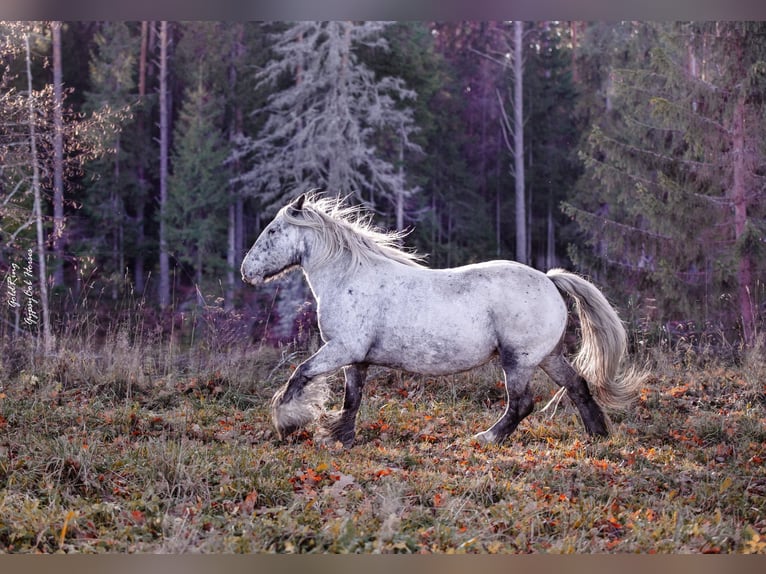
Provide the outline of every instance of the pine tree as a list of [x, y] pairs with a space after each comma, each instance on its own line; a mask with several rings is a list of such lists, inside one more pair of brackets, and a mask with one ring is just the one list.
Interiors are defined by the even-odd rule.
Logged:
[[[417, 94], [417, 99], [406, 103], [412, 109], [418, 130], [412, 138], [423, 150], [423, 154], [407, 154], [404, 159], [408, 179], [422, 190], [405, 203], [405, 223], [413, 222], [415, 228], [407, 241], [429, 256], [429, 265], [438, 267], [465, 263], [479, 253], [491, 251], [491, 229], [490, 210], [486, 208], [475, 178], [468, 167], [466, 159], [469, 142], [468, 130], [463, 117], [463, 87], [452, 65], [436, 47], [431, 25], [420, 22], [398, 22], [387, 27], [384, 34], [391, 51], [360, 50], [361, 59], [380, 76], [401, 77]], [[397, 164], [397, 142], [390, 141], [379, 146], [386, 158]], [[400, 226], [393, 214], [384, 224], [388, 227]]]
[[394, 204], [398, 195], [410, 195], [414, 190], [407, 182], [405, 173], [383, 158], [375, 143], [375, 137], [382, 131], [390, 131], [398, 138], [406, 153], [417, 148], [411, 137], [415, 129], [411, 110], [399, 104], [416, 96], [400, 79], [390, 76], [378, 78], [359, 58], [357, 52], [360, 46], [382, 50], [387, 48], [381, 34], [386, 24], [371, 22], [298, 22], [276, 36], [272, 49], [275, 56], [257, 76], [260, 87], [274, 88], [265, 109], [268, 115], [261, 130], [253, 136], [241, 138], [234, 159], [246, 156], [254, 167], [239, 178], [248, 193], [259, 198], [264, 206], [277, 206], [287, 197], [312, 188], [317, 188], [372, 204], [383, 198]]
[[[584, 266], [618, 276], [624, 289], [630, 278], [645, 298], [653, 298], [663, 318], [719, 321], [731, 325], [734, 310], [745, 342], [752, 342], [755, 326], [753, 302], [755, 268], [761, 255], [758, 222], [763, 220], [762, 183], [766, 101], [762, 96], [766, 78], [766, 46], [763, 23], [720, 23], [647, 26], [636, 28], [632, 42], [632, 57], [627, 66], [613, 69], [614, 93], [612, 114], [592, 130], [584, 155], [587, 167], [584, 183], [591, 191], [567, 209], [585, 231], [598, 258], [588, 265], [587, 254], [577, 259]], [[730, 298], [736, 302], [733, 310], [726, 302]]]
[[[243, 111], [244, 107], [259, 107], [258, 93], [248, 81], [251, 74], [247, 70], [265, 64], [265, 49], [259, 53], [258, 41], [264, 33], [264, 26], [255, 23], [187, 22], [181, 25], [181, 36], [176, 54], [178, 76], [181, 83], [187, 83], [189, 90], [197, 89], [202, 75], [208, 97], [216, 100], [222, 111], [217, 116], [215, 129], [220, 132], [230, 148], [237, 135], [243, 132], [245, 124]], [[225, 280], [224, 304], [228, 309], [233, 308], [236, 289], [241, 283], [239, 276], [239, 263], [244, 255], [244, 202], [238, 186], [229, 181], [228, 189], [229, 197], [227, 215], [226, 259]], [[240, 174], [240, 166], [236, 161], [226, 167], [232, 176]]]
[[458, 113], [460, 122], [453, 122], [456, 129], [450, 134], [445, 134], [448, 142], [456, 138], [460, 143], [460, 155], [468, 173], [468, 180], [455, 190], [456, 182], [446, 182], [450, 198], [440, 211], [443, 222], [441, 231], [448, 240], [448, 254], [458, 243], [463, 254], [451, 263], [485, 257], [494, 252], [497, 257], [507, 256], [504, 220], [513, 220], [513, 214], [507, 217], [505, 206], [509, 180], [508, 157], [502, 131], [502, 110], [498, 101], [498, 89], [504, 94], [510, 82], [506, 72], [506, 55], [511, 50], [508, 22], [463, 21], [459, 22], [435, 23], [433, 33], [438, 51], [447, 61], [457, 89], [452, 94], [448, 106]]
[[138, 39], [125, 22], [105, 22], [94, 37], [94, 48], [90, 62], [90, 88], [85, 94], [84, 111], [89, 114], [99, 114], [110, 119], [110, 124], [101, 136], [111, 152], [97, 158], [88, 165], [91, 176], [87, 181], [87, 194], [83, 209], [104, 232], [89, 241], [85, 249], [89, 255], [95, 255], [111, 288], [112, 299], [116, 299], [125, 269], [127, 256], [134, 255], [138, 238], [131, 220], [130, 212], [136, 213], [141, 209], [140, 204], [144, 199], [136, 178], [135, 162], [140, 161], [127, 145], [125, 131], [130, 125], [130, 112], [136, 101], [136, 87], [134, 76], [138, 51]]
[[199, 302], [203, 304], [202, 294], [208, 278], [220, 276], [224, 272], [227, 240], [227, 216], [229, 201], [227, 185], [229, 177], [223, 165], [229, 151], [218, 128], [220, 103], [211, 97], [200, 78], [196, 87], [188, 92], [181, 108], [174, 133], [175, 144], [172, 156], [173, 171], [169, 178], [169, 191], [165, 213], [168, 247], [177, 260], [191, 267], [200, 298]]
[[580, 162], [577, 157], [576, 146], [581, 136], [582, 124], [576, 113], [578, 94], [574, 85], [571, 52], [566, 46], [569, 24], [545, 22], [530, 27], [524, 79], [526, 119], [525, 142], [527, 163], [525, 172], [527, 181], [530, 253], [532, 265], [542, 269], [549, 269], [563, 264], [560, 259], [565, 253], [566, 243], [560, 236], [559, 230], [566, 221], [558, 205], [565, 199], [581, 174]]

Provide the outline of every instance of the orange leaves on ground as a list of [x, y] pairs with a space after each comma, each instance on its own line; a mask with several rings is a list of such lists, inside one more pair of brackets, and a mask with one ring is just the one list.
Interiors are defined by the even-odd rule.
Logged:
[[564, 451], [564, 457], [569, 458], [579, 458], [583, 456], [583, 445], [578, 438], [572, 444], [571, 448]]
[[305, 470], [298, 473], [293, 477], [288, 480], [293, 484], [294, 488], [299, 489], [305, 486], [314, 486], [320, 483], [326, 478], [321, 471], [318, 472], [314, 469], [310, 467]]
[[380, 418], [378, 420], [367, 425], [370, 430], [375, 431], [379, 433], [385, 433], [391, 429], [390, 425]]
[[650, 388], [646, 387], [642, 387], [639, 392], [639, 400], [641, 403], [645, 403], [649, 398], [653, 392]]
[[703, 444], [703, 440], [692, 431], [688, 429], [681, 430], [677, 429], [671, 429], [669, 432], [670, 437], [677, 441], [684, 443], [691, 444], [699, 446]]
[[600, 470], [604, 471], [608, 471], [610, 467], [610, 465], [609, 461], [601, 459], [594, 459], [592, 462], [593, 466]]
[[258, 491], [252, 491], [247, 494], [240, 506], [240, 511], [242, 515], [247, 516], [252, 515], [256, 507], [258, 498]]
[[322, 462], [313, 467], [308, 467], [304, 470], [296, 472], [294, 476], [288, 479], [293, 486], [294, 491], [298, 493], [305, 493], [314, 494], [319, 489], [332, 486], [339, 483], [342, 488], [354, 482], [354, 478], [350, 475], [346, 475], [335, 470], [336, 466], [333, 462], [334, 469], [331, 469], [330, 464]]
[[140, 510], [134, 510], [130, 512], [130, 518], [136, 525], [140, 525], [144, 523], [146, 519], [144, 512]]
[[668, 392], [673, 398], [678, 398], [684, 395], [689, 390], [690, 386], [688, 383], [684, 384], [678, 385], [669, 389]]

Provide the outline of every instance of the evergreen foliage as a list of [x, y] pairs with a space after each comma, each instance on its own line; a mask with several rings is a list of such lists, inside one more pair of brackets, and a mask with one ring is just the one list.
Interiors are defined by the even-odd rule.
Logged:
[[[156, 303], [156, 281], [161, 221], [177, 272], [171, 280], [177, 303], [188, 300], [196, 287], [209, 304], [223, 294], [227, 310], [273, 295], [247, 293], [236, 272], [246, 250], [279, 206], [302, 190], [318, 189], [372, 206], [379, 227], [412, 229], [406, 241], [426, 255], [430, 267], [445, 267], [513, 255], [516, 242], [513, 160], [503, 136], [502, 107], [512, 116], [511, 22], [173, 22], [167, 40], [166, 115], [159, 117], [160, 22], [71, 22], [63, 24], [64, 158], [54, 158], [49, 24], [2, 23], [0, 98], [0, 280], [29, 246], [38, 245], [44, 261], [57, 244], [52, 235], [52, 177], [58, 161], [64, 161], [63, 285], [52, 291], [54, 323], [65, 324], [66, 300], [94, 296], [107, 308], [135, 290]], [[534, 267], [574, 266], [591, 277], [619, 304], [626, 319], [656, 325], [693, 321], [752, 344], [763, 321], [764, 183], [766, 176], [766, 28], [762, 22], [669, 23], [541, 22], [525, 23], [523, 101], [527, 252]], [[160, 124], [170, 127], [166, 216], [159, 217], [161, 197]], [[42, 239], [37, 238], [32, 188], [33, 168], [38, 168]], [[29, 30], [31, 94], [28, 90], [23, 37]], [[286, 325], [293, 304], [271, 303]], [[34, 117], [36, 158], [30, 157], [30, 117]]]
[[197, 87], [188, 92], [180, 111], [174, 135], [175, 146], [171, 157], [173, 171], [169, 179], [168, 201], [165, 212], [168, 232], [169, 249], [179, 263], [188, 265], [193, 271], [194, 281], [199, 294], [206, 280], [217, 276], [225, 269], [226, 215], [228, 204], [227, 185], [228, 177], [223, 165], [229, 152], [218, 127], [220, 102], [211, 97], [200, 78]]
[[613, 64], [614, 111], [591, 129], [582, 155], [587, 171], [579, 187], [582, 192], [566, 208], [586, 233], [593, 251], [574, 255], [579, 266], [598, 275], [602, 282], [621, 285], [623, 294], [634, 292], [646, 313], [669, 320], [709, 321], [727, 328], [744, 320], [744, 333], [752, 332], [752, 316], [747, 326], [748, 302], [742, 291], [754, 293], [753, 275], [756, 253], [751, 250], [764, 214], [759, 199], [762, 195], [764, 109], [762, 97], [765, 37], [759, 24], [718, 23], [714, 24], [639, 25], [631, 35], [632, 55], [622, 66]]
[[[100, 115], [104, 118], [103, 129], [96, 137], [100, 138], [107, 153], [95, 157], [86, 168], [89, 174], [85, 181], [86, 194], [83, 201], [83, 217], [75, 217], [75, 244], [71, 246], [75, 251], [96, 257], [104, 271], [103, 277], [110, 283], [112, 294], [116, 298], [125, 268], [126, 259], [135, 256], [143, 248], [131, 220], [146, 198], [136, 178], [137, 148], [144, 147], [131, 140], [131, 110], [137, 103], [135, 74], [138, 54], [138, 38], [128, 24], [123, 22], [105, 22], [93, 38], [94, 44], [89, 64], [90, 86], [84, 95], [83, 111], [89, 115]], [[104, 230], [102, 234], [92, 235], [80, 227], [94, 224]]]
[[533, 266], [544, 269], [561, 266], [567, 243], [559, 232], [565, 222], [564, 214], [559, 210], [559, 204], [571, 195], [571, 186], [581, 174], [581, 167], [577, 155], [577, 145], [581, 136], [582, 124], [575, 114], [578, 92], [572, 77], [571, 50], [564, 45], [568, 39], [560, 29], [546, 23], [532, 28], [529, 33], [529, 47], [525, 65], [525, 96], [527, 125], [532, 127], [525, 134], [528, 163], [525, 173], [527, 183], [530, 227], [529, 234], [531, 261]]
[[263, 205], [273, 209], [289, 197], [312, 188], [318, 188], [337, 195], [350, 196], [373, 205], [381, 198], [393, 201], [397, 193], [411, 194], [414, 190], [407, 183], [401, 171], [379, 154], [374, 140], [382, 129], [394, 132], [408, 150], [418, 149], [410, 137], [415, 128], [411, 110], [397, 106], [400, 102], [415, 98], [416, 94], [405, 86], [401, 79], [390, 76], [379, 78], [358, 59], [357, 47], [385, 50], [387, 45], [381, 34], [385, 24], [372, 22], [298, 22], [276, 36], [272, 49], [275, 56], [257, 76], [259, 85], [273, 88], [265, 110], [268, 116], [260, 133], [240, 138], [236, 157], [248, 156], [248, 161], [255, 167], [238, 178], [248, 193], [259, 198]]

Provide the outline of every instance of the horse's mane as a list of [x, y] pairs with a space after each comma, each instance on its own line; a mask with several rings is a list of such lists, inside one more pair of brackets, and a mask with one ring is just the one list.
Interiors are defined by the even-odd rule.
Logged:
[[345, 206], [341, 198], [324, 197], [314, 194], [308, 194], [305, 199], [300, 212], [293, 209], [291, 204], [283, 208], [284, 219], [291, 224], [309, 228], [317, 232], [323, 239], [316, 245], [321, 251], [313, 253], [316, 262], [325, 262], [336, 259], [346, 253], [351, 257], [351, 269], [357, 268], [359, 264], [383, 259], [396, 261], [411, 266], [420, 267], [423, 256], [399, 246], [406, 232], [389, 232], [376, 229], [371, 222], [371, 215], [358, 206]]

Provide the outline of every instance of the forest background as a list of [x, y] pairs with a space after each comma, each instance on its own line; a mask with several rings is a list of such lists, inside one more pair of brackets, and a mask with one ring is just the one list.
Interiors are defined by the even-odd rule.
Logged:
[[380, 227], [412, 230], [406, 242], [427, 255], [430, 267], [444, 267], [496, 258], [513, 258], [544, 270], [560, 265], [590, 276], [620, 308], [636, 344], [651, 344], [662, 338], [684, 337], [728, 347], [755, 342], [763, 317], [763, 220], [766, 42], [764, 23], [442, 22], [28, 22], [3, 25], [0, 156], [0, 269], [7, 299], [1, 328], [4, 334], [40, 333], [49, 349], [59, 334], [75, 328], [79, 309], [89, 309], [106, 325], [129, 298], [139, 303], [146, 320], [167, 333], [201, 310], [242, 322], [243, 336], [275, 342], [298, 338], [311, 308], [295, 311], [307, 294], [300, 285], [255, 292], [240, 282], [237, 267], [248, 247], [281, 204], [312, 187], [365, 205]]
[[[579, 552], [766, 553], [766, 348], [763, 344], [766, 22], [57, 22], [0, 23], [0, 552], [410, 552], [414, 553]], [[281, 204], [311, 187], [365, 206], [381, 228], [410, 230], [405, 243], [428, 255], [429, 266], [444, 267], [496, 258], [517, 259], [543, 270], [560, 265], [590, 277], [617, 307], [630, 335], [631, 361], [648, 373], [634, 405], [626, 413], [611, 413], [614, 430], [607, 439], [587, 439], [575, 409], [540, 372], [531, 385], [539, 408], [502, 445], [482, 445], [470, 439], [504, 411], [507, 396], [496, 364], [439, 379], [371, 368], [352, 449], [315, 446], [310, 426], [282, 441], [273, 433], [268, 401], [317, 343], [312, 302], [299, 272], [257, 290], [240, 282], [238, 268], [243, 255]], [[336, 375], [328, 408], [340, 407], [342, 382]]]

